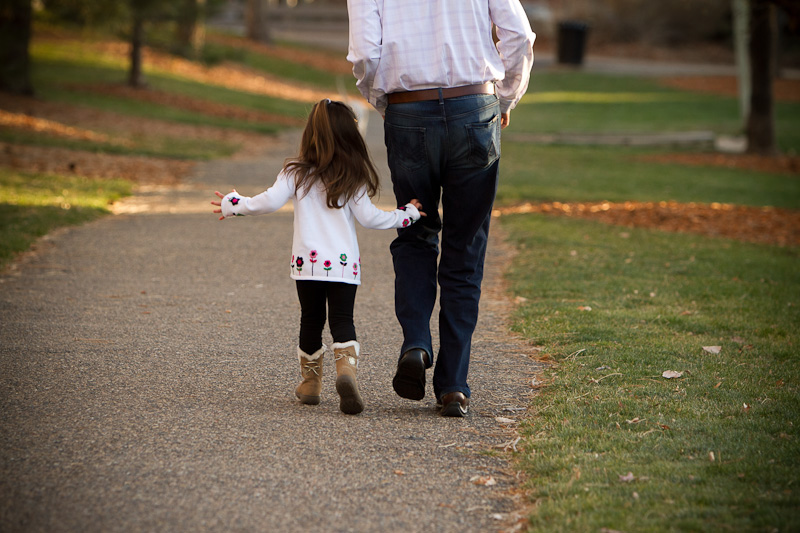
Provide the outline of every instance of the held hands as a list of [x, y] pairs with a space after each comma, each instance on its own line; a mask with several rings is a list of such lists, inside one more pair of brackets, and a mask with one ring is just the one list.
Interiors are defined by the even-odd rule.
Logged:
[[421, 211], [422, 205], [419, 201], [418, 199], [411, 199], [408, 203], [414, 206], [419, 212], [420, 216], [427, 216], [426, 212]]
[[[221, 201], [226, 196], [219, 192], [220, 191], [215, 191], [215, 195], [220, 199], [220, 201], [211, 201], [212, 205], [220, 207], [221, 208], [213, 210], [213, 213], [221, 214], [222, 212], [221, 205]], [[218, 220], [224, 220], [225, 218], [224, 216], [220, 216]], [[236, 192], [234, 188], [231, 192]]]

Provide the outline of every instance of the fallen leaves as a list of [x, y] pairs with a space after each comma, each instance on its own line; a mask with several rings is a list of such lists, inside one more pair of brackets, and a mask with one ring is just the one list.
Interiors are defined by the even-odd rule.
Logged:
[[675, 379], [679, 378], [683, 376], [684, 372], [682, 372], [671, 370], [667, 370], [662, 373], [662, 377], [666, 379]]
[[236, 106], [194, 98], [184, 95], [149, 89], [145, 91], [121, 85], [111, 84], [83, 84], [73, 86], [78, 90], [95, 94], [108, 95], [166, 106], [223, 118], [239, 120], [254, 123], [260, 122], [281, 124], [288, 126], [297, 126], [303, 124], [301, 120], [272, 113], [248, 109]]
[[621, 373], [612, 373], [601, 377], [601, 378], [597, 379], [591, 378], [589, 379], [590, 383], [592, 383], [596, 384], [605, 379], [609, 377], [615, 376], [619, 376], [624, 375]]
[[640, 157], [639, 160], [667, 164], [679, 164], [689, 166], [711, 166], [742, 169], [751, 171], [795, 175], [800, 171], [800, 157], [790, 155], [768, 156], [761, 156], [754, 154], [697, 153], [691, 154], [667, 153], [669, 154], [654, 154]]
[[472, 476], [469, 481], [474, 484], [478, 485], [487, 486], [487, 487], [496, 485], [498, 483], [493, 476]]
[[8, 112], [0, 109], [0, 126], [10, 127], [55, 135], [63, 137], [90, 141], [102, 143], [107, 143], [112, 142], [116, 144], [130, 145], [131, 143], [123, 140], [115, 139], [113, 140], [107, 135], [71, 126], [54, 121], [36, 117], [21, 113]]
[[[687, 90], [734, 97], [738, 96], [738, 84], [736, 76], [707, 76], [679, 76], [659, 78], [658, 82], [667, 86]], [[800, 81], [793, 79], [775, 79], [773, 88], [774, 98], [778, 101], [795, 102], [800, 101]]]
[[703, 346], [702, 349], [706, 352], [713, 354], [720, 354], [721, 352], [721, 346]]
[[0, 166], [21, 170], [47, 173], [76, 174], [88, 177], [107, 179], [121, 178], [140, 183], [154, 183], [174, 185], [180, 182], [182, 178], [190, 173], [194, 166], [194, 162], [151, 157], [111, 154], [100, 154], [88, 151], [74, 150], [57, 147], [27, 146], [0, 143]]
[[495, 209], [493, 216], [522, 213], [538, 213], [594, 219], [610, 224], [622, 226], [656, 228], [667, 231], [694, 233], [712, 236], [731, 238], [743, 241], [788, 246], [800, 246], [800, 211], [766, 207], [739, 206], [730, 204], [713, 203], [709, 204], [669, 202], [595, 202], [573, 203], [558, 202], [544, 203], [528, 203]]

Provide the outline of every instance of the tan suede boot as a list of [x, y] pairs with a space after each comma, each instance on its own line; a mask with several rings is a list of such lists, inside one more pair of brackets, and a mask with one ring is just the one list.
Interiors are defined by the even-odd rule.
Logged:
[[336, 343], [332, 344], [335, 360], [337, 376], [335, 384], [337, 392], [340, 397], [340, 410], [346, 414], [357, 414], [363, 411], [364, 404], [359, 392], [356, 376], [360, 349], [359, 343], [355, 341], [351, 341], [344, 343]]
[[323, 370], [323, 355], [327, 347], [323, 344], [321, 348], [311, 355], [306, 354], [298, 346], [297, 350], [301, 368], [301, 373], [303, 380], [297, 387], [295, 392], [297, 397], [303, 404], [316, 405], [320, 403], [321, 382]]

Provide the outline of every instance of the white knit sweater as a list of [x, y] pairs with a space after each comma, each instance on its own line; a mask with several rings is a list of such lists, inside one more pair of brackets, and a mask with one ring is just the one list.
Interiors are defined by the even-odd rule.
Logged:
[[354, 220], [369, 229], [386, 229], [408, 227], [420, 218], [419, 212], [411, 203], [390, 212], [375, 207], [364, 189], [339, 210], [327, 207], [324, 186], [320, 183], [315, 184], [305, 195], [302, 190], [295, 195], [295, 184], [292, 174], [282, 170], [273, 186], [254, 197], [245, 197], [235, 191], [225, 196], [221, 202], [222, 213], [224, 217], [266, 214], [276, 211], [292, 199], [294, 206], [294, 230], [291, 269], [291, 278], [298, 280], [310, 280], [331, 281], [361, 284], [361, 261]]

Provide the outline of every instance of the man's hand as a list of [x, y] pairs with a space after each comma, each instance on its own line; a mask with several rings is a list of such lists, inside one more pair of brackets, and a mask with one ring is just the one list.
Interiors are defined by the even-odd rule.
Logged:
[[504, 129], [509, 125], [510, 121], [510, 113], [502, 113], [501, 116], [501, 129]]

